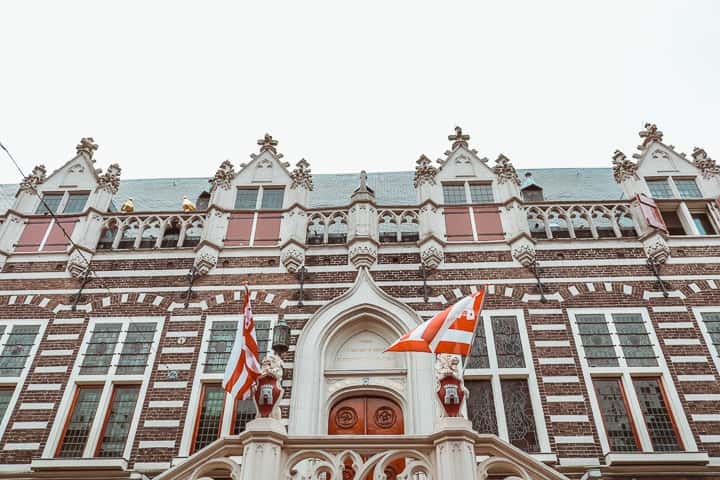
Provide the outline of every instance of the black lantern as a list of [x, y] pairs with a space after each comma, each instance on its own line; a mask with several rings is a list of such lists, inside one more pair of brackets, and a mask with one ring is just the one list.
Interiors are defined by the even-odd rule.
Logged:
[[284, 318], [280, 317], [273, 330], [272, 348], [276, 354], [281, 355], [289, 350], [290, 332], [290, 326], [285, 322]]

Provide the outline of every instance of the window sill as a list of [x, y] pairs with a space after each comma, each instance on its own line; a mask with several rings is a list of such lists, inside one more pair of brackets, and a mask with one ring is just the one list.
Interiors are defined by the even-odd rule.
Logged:
[[558, 462], [556, 454], [552, 453], [532, 453], [531, 456], [536, 460], [542, 463], [547, 464], [557, 464]]
[[660, 465], [665, 464], [685, 464], [706, 465], [709, 461], [709, 457], [707, 453], [701, 452], [678, 452], [658, 453], [651, 452], [647, 453], [610, 453], [606, 454], [605, 459], [607, 465], [648, 464]]
[[39, 459], [33, 459], [31, 463], [31, 469], [34, 471], [59, 470], [110, 470], [127, 471], [127, 460], [120, 458], [64, 458], [60, 459], [56, 458], [41, 458]]

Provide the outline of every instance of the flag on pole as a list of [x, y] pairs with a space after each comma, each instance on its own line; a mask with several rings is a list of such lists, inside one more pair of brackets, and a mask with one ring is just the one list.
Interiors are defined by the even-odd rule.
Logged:
[[251, 394], [251, 387], [260, 374], [259, 352], [250, 302], [249, 290], [246, 285], [244, 302], [242, 325], [238, 326], [231, 354], [223, 377], [223, 388], [234, 398], [247, 399]]
[[462, 299], [404, 335], [389, 347], [385, 351], [402, 352], [446, 353], [469, 356], [485, 295], [484, 287], [477, 292]]

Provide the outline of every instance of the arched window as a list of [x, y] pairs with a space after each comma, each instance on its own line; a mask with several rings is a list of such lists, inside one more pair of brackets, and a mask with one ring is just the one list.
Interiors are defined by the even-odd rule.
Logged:
[[346, 244], [348, 228], [345, 216], [341, 214], [336, 214], [332, 219], [328, 227], [327, 244]]
[[178, 219], [171, 219], [167, 224], [163, 233], [162, 240], [160, 246], [162, 248], [177, 248], [180, 237], [181, 228]]
[[97, 250], [108, 250], [112, 249], [115, 238], [117, 234], [117, 225], [113, 220], [104, 227], [97, 246]]
[[324, 218], [320, 215], [316, 215], [310, 219], [307, 228], [307, 243], [311, 245], [323, 244], [325, 240], [326, 228], [324, 221]]
[[152, 219], [148, 221], [147, 220], [142, 232], [142, 236], [139, 248], [152, 248], [156, 247], [157, 241], [160, 235], [160, 221], [156, 219]]
[[118, 244], [118, 249], [131, 249], [135, 247], [135, 242], [139, 234], [140, 226], [140, 222], [136, 219], [129, 219], [126, 224], [122, 231], [122, 235], [120, 240]]
[[199, 243], [202, 236], [203, 228], [203, 224], [202, 220], [198, 218], [194, 218], [187, 226], [183, 240], [182, 247], [194, 247]]

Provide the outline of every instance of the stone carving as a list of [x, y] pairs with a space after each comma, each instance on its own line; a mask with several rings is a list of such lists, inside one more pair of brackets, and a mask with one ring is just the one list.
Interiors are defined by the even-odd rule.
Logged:
[[366, 243], [362, 243], [353, 246], [349, 251], [349, 258], [351, 263], [357, 268], [363, 267], [368, 268], [376, 262], [377, 258], [377, 248], [374, 244]]
[[640, 136], [642, 140], [642, 144], [637, 147], [640, 150], [644, 150], [654, 141], [662, 142], [663, 136], [663, 132], [658, 130], [658, 128], [655, 124], [645, 123], [643, 131], [639, 132], [639, 136]]
[[86, 155], [90, 159], [92, 159], [95, 151], [98, 149], [99, 145], [95, 143], [93, 137], [83, 137], [80, 142], [76, 147], [76, 151], [78, 155], [82, 154]]
[[431, 185], [435, 185], [435, 177], [437, 173], [437, 168], [433, 166], [430, 159], [422, 154], [416, 162], [417, 166], [416, 165], [413, 185], [416, 189], [421, 185], [426, 183]]
[[281, 257], [281, 261], [288, 272], [293, 273], [297, 272], [301, 268], [304, 263], [305, 257], [304, 252], [298, 248], [289, 248], [282, 253]]
[[345, 430], [349, 429], [353, 427], [357, 424], [357, 415], [354, 409], [350, 407], [341, 407], [337, 412], [334, 420], [337, 427]]
[[397, 418], [395, 411], [389, 407], [385, 406], [377, 409], [374, 416], [374, 422], [377, 427], [384, 429], [388, 429], [395, 425]]
[[613, 155], [613, 175], [616, 182], [621, 183], [628, 179], [632, 179], [639, 180], [637, 173], [638, 168], [637, 164], [627, 158], [625, 154], [619, 150], [616, 150]]
[[280, 356], [270, 353], [262, 360], [261, 367], [261, 374], [253, 386], [253, 395], [259, 416], [265, 418], [269, 417], [278, 420], [282, 418], [279, 402], [283, 394], [281, 383], [283, 376], [283, 363]]
[[74, 278], [80, 278], [86, 271], [88, 267], [89, 263], [89, 253], [84, 253], [77, 249], [75, 249], [69, 256], [67, 264], [66, 269], [70, 275]]
[[36, 165], [30, 174], [24, 177], [20, 185], [19, 189], [21, 192], [32, 193], [36, 191], [37, 187], [46, 181], [47, 177], [47, 171], [44, 165]]
[[211, 185], [211, 192], [214, 192], [216, 189], [221, 188], [228, 191], [231, 187], [232, 181], [236, 178], [237, 174], [234, 169], [233, 164], [229, 160], [225, 160], [219, 167], [214, 176], [210, 181]]
[[194, 265], [200, 275], [206, 275], [210, 270], [216, 266], [218, 259], [218, 252], [215, 250], [207, 246], [199, 251], [194, 261]]
[[135, 209], [133, 199], [134, 198], [130, 197], [121, 205], [120, 210], [120, 212], [125, 213], [133, 213]]
[[104, 174], [98, 176], [98, 190], [104, 190], [114, 195], [118, 192], [120, 184], [120, 179], [121, 169], [117, 163], [114, 163], [109, 166]]
[[453, 142], [451, 147], [452, 151], [454, 151], [459, 148], [462, 147], [468, 148], [468, 142], [471, 136], [467, 134], [463, 134], [462, 127], [456, 126], [454, 130], [456, 134], [449, 135], [447, 139]]
[[670, 256], [670, 249], [665, 240], [661, 238], [657, 238], [655, 242], [647, 244], [644, 247], [645, 252], [647, 257], [653, 261], [658, 264], [664, 264]]
[[692, 154], [693, 160], [693, 164], [701, 171], [703, 178], [710, 179], [719, 175], [720, 175], [720, 167], [718, 167], [715, 160], [708, 157], [705, 150], [699, 147], [695, 147]]
[[292, 181], [290, 188], [295, 189], [299, 187], [303, 188], [309, 191], [313, 191], [313, 184], [311, 171], [309, 167], [311, 165], [303, 158], [297, 163], [295, 168], [290, 175]]
[[421, 251], [421, 259], [424, 266], [429, 269], [434, 269], [438, 267], [442, 262], [444, 258], [444, 254], [441, 249], [433, 246], [426, 248]]
[[535, 248], [531, 245], [526, 244], [517, 248], [512, 251], [513, 258], [515, 258], [519, 263], [525, 267], [527, 267], [535, 262], [536, 257], [536, 253]]
[[441, 417], [459, 417], [463, 402], [470, 393], [465, 386], [459, 371], [459, 365], [460, 361], [458, 356], [450, 354], [438, 354], [435, 365], [436, 377], [436, 389], [437, 397], [442, 407]]
[[277, 149], [278, 141], [274, 139], [270, 134], [266, 133], [263, 138], [258, 140], [257, 143], [260, 147], [260, 153], [268, 151], [273, 154], [277, 154]]
[[501, 183], [509, 182], [520, 186], [520, 181], [516, 171], [509, 158], [502, 154], [500, 154], [496, 160], [496, 164], [493, 170], [498, 178], [498, 183], [503, 184]]

